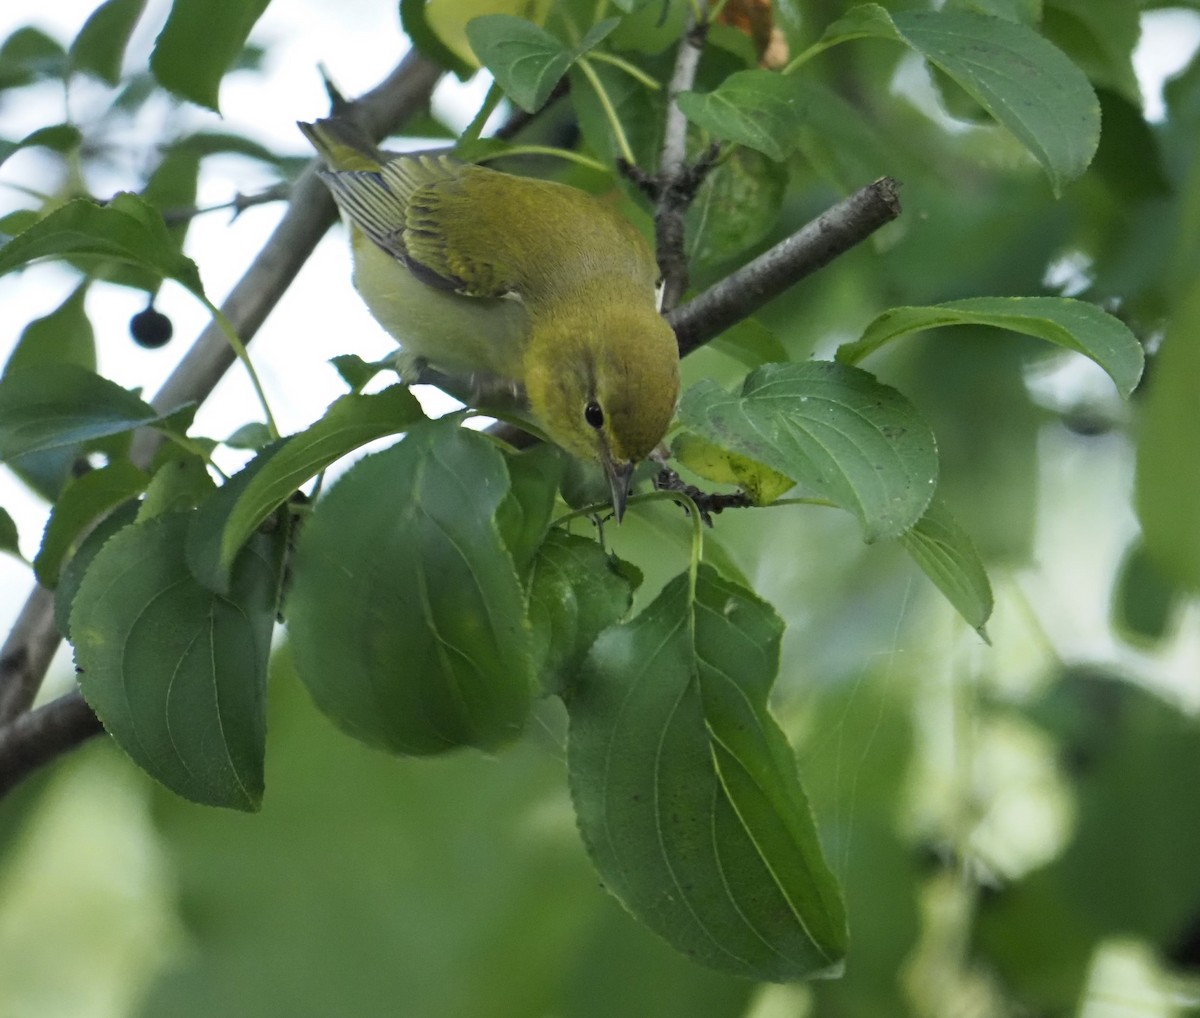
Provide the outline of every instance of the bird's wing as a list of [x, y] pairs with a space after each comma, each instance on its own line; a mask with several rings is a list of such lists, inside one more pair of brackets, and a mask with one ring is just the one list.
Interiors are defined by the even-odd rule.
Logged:
[[[397, 158], [385, 163], [379, 171], [334, 171], [321, 173], [339, 206], [368, 238], [405, 265], [417, 278], [435, 287], [475, 297], [500, 297], [512, 294], [514, 286], [487, 252], [454, 247], [448, 242], [447, 207], [471, 201], [464, 191], [462, 176], [467, 167], [443, 156], [416, 155]], [[470, 214], [460, 207], [457, 214]]]

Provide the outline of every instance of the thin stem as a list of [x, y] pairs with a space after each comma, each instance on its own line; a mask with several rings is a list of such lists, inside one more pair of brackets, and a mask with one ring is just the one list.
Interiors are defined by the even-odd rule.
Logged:
[[576, 64], [588, 79], [596, 93], [614, 134], [614, 138], [621, 156], [629, 165], [635, 163], [635, 159], [619, 119], [607, 93], [587, 58], [582, 56]]
[[205, 298], [204, 303], [209, 309], [216, 323], [221, 330], [236, 356], [246, 369], [255, 392], [266, 418], [266, 423], [272, 439], [278, 439], [280, 434], [258, 374], [234, 326], [218, 307]]
[[513, 156], [528, 155], [542, 155], [560, 158], [605, 173], [611, 172], [608, 166], [596, 160], [575, 151], [551, 146], [533, 145], [516, 145], [501, 151], [492, 153], [477, 161], [484, 163]]
[[647, 501], [652, 498], [660, 500], [665, 499], [682, 504], [691, 521], [692, 529], [692, 537], [689, 564], [689, 599], [694, 602], [699, 566], [703, 556], [703, 523], [704, 517], [697, 503], [686, 493], [678, 491], [656, 491], [646, 496]]
[[291, 183], [281, 182], [255, 194], [249, 195], [238, 194], [230, 201], [203, 207], [191, 207], [169, 208], [162, 213], [163, 221], [169, 226], [179, 225], [199, 216], [232, 208], [235, 218], [250, 207], [286, 200], [290, 193]]
[[782, 75], [790, 75], [810, 59], [828, 49], [857, 36], [844, 36], [826, 40], [819, 40], [808, 47], [789, 62], [782, 70]]
[[660, 91], [663, 85], [640, 68], [625, 59], [614, 54], [603, 51], [593, 50], [588, 55], [589, 59], [606, 63], [621, 70], [652, 91]]
[[760, 507], [763, 508], [768, 508], [797, 505], [807, 505], [832, 508], [840, 508], [835, 502], [827, 499], [815, 497], [795, 497], [778, 499]]
[[459, 140], [459, 144], [475, 140], [479, 138], [485, 125], [503, 98], [503, 91], [495, 80], [491, 85], [478, 112], [466, 129]]

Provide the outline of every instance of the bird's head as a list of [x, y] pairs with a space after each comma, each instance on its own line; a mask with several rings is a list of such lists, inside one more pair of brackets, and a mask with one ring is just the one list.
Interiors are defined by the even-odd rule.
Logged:
[[614, 304], [601, 308], [591, 303], [585, 317], [569, 309], [540, 316], [533, 321], [525, 359], [525, 380], [531, 409], [552, 440], [570, 454], [600, 463], [610, 481], [614, 512], [619, 522], [623, 513], [632, 471], [665, 437], [679, 394], [679, 363], [675, 333], [651, 305]]

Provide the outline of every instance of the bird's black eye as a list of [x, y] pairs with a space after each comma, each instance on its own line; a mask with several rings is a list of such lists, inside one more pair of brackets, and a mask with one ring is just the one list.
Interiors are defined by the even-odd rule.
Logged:
[[586, 422], [593, 428], [598, 430], [603, 427], [604, 421], [604, 414], [602, 409], [597, 402], [593, 401], [586, 405], [584, 414]]

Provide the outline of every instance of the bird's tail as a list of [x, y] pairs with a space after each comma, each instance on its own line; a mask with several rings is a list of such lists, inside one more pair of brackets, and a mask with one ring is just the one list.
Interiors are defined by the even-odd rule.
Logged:
[[330, 169], [338, 170], [379, 171], [384, 160], [378, 149], [364, 131], [351, 121], [336, 115], [312, 123], [298, 122], [297, 126], [326, 162]]

